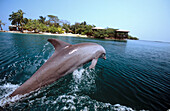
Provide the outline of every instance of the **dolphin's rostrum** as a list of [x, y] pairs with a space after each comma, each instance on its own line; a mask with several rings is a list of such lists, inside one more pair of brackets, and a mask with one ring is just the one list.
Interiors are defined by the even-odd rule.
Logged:
[[54, 54], [33, 74], [31, 78], [30, 78], [23, 84], [13, 92], [10, 96], [11, 97], [17, 95], [22, 95], [30, 92], [47, 85], [52, 83], [60, 78], [65, 75], [72, 72], [76, 69], [84, 64], [89, 62], [92, 61], [91, 65], [89, 67], [90, 69], [95, 67], [96, 64], [99, 57], [106, 59], [106, 55], [105, 57], [106, 52], [104, 48], [102, 46], [95, 43], [82, 43], [74, 45], [72, 45], [70, 44], [57, 39], [48, 39], [49, 42], [54, 46], [55, 50]]

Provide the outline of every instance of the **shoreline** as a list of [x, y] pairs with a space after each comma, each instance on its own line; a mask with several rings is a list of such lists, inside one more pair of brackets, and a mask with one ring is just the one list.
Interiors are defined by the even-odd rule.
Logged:
[[45, 35], [49, 35], [62, 36], [67, 36], [80, 37], [87, 38], [87, 35], [75, 34], [70, 33], [60, 34], [56, 34], [44, 32], [37, 33], [31, 32], [23, 32], [23, 33], [19, 31], [0, 31], [1, 32], [15, 33], [26, 34], [36, 34]]
[[[45, 33], [30, 33], [32, 32], [27, 33], [23, 33], [19, 31], [0, 31], [1, 32], [14, 33], [27, 34], [34, 34], [39, 35], [37, 34], [42, 35], [50, 35], [61, 36], [65, 36], [70, 37], [68, 36], [72, 37], [70, 36], [75, 37], [80, 37], [85, 38], [98, 39], [98, 38], [89, 37], [85, 35], [75, 34], [68, 33], [64, 34], [59, 34]], [[106, 38], [102, 40], [107, 40], [120, 41], [127, 42], [125, 41], [129, 40], [131, 39], [126, 39], [122, 40], [110, 38]], [[161, 42], [166, 43], [170, 43], [170, 42], [166, 41], [159, 41], [145, 40], [139, 40], [141, 41], [154, 42], [158, 42], [163, 43]]]
[[[75, 34], [69, 33], [61, 34], [57, 34], [45, 32], [36, 33], [32, 32], [28, 32], [14, 31], [0, 31], [1, 32], [13, 33], [24, 34], [30, 34], [43, 35], [47, 35], [60, 36], [74, 37], [88, 38], [93, 39], [99, 39], [101, 38], [88, 37], [87, 35]], [[114, 41], [127, 42], [127, 39], [120, 39], [110, 38], [106, 38], [101, 40], [110, 40]]]

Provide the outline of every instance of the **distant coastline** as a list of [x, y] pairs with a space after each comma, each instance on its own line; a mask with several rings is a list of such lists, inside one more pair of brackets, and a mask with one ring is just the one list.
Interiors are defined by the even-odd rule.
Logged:
[[[32, 32], [28, 32], [14, 31], [3, 31], [5, 30], [1, 31], [0, 32], [12, 33], [25, 34], [30, 34], [43, 35], [47, 35], [60, 36], [74, 37], [88, 38], [97, 39], [97, 38], [90, 36], [92, 37], [85, 35], [78, 34], [66, 33], [62, 34], [58, 34], [47, 32], [36, 33]], [[110, 38], [106, 38], [102, 40], [107, 40], [120, 41], [125, 42], [128, 40], [126, 39], [120, 39]]]
[[23, 14], [24, 15], [25, 14], [21, 9], [16, 12], [12, 12], [12, 14], [10, 14], [8, 19], [11, 21], [11, 25], [9, 27], [9, 31], [3, 31], [2, 26], [6, 24], [1, 21], [0, 20], [1, 26], [1, 32], [17, 33], [36, 34], [48, 35], [65, 36], [84, 37], [100, 39], [113, 40], [117, 40], [122, 41], [128, 39], [134, 40], [138, 40], [138, 38], [136, 37], [134, 37], [128, 34], [130, 32], [129, 30], [125, 30], [112, 28], [106, 27], [108, 28], [97, 27], [94, 25], [87, 24], [87, 22], [85, 21], [80, 23], [76, 22], [75, 24], [70, 24], [68, 21], [59, 19], [58, 16], [52, 15], [47, 15], [47, 18], [42, 16], [39, 16], [39, 19], [32, 19], [24, 18]]

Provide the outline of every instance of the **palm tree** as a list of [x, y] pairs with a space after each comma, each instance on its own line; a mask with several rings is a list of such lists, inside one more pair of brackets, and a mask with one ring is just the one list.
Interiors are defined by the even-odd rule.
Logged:
[[60, 21], [58, 17], [58, 16], [51, 15], [47, 15], [49, 19], [47, 22], [47, 25], [51, 26], [55, 25], [53, 26], [58, 27], [61, 25], [59, 25]]
[[26, 14], [21, 10], [21, 9], [17, 11], [19, 12], [12, 12], [12, 14], [8, 16], [10, 17], [9, 20], [13, 22], [10, 24], [15, 25], [18, 27], [19, 27], [20, 25], [23, 31], [23, 20], [24, 22], [23, 14]]
[[0, 20], [0, 24], [1, 32], [3, 30], [2, 27], [2, 25], [6, 26], [4, 25], [6, 24], [1, 22], [3, 21]]
[[24, 22], [23, 14], [26, 14], [21, 10], [22, 9], [18, 10], [18, 20], [20, 25], [22, 29], [23, 32], [23, 20]]
[[39, 16], [40, 20], [39, 18], [40, 23], [43, 23], [44, 25], [46, 18], [47, 17]]

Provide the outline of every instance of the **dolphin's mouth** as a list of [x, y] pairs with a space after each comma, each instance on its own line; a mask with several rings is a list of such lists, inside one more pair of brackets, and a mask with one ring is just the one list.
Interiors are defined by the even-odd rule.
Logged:
[[107, 59], [105, 55], [103, 58], [105, 61]]
[[106, 54], [104, 53], [102, 54], [101, 54], [99, 58], [101, 58], [105, 60], [107, 59], [106, 56]]

